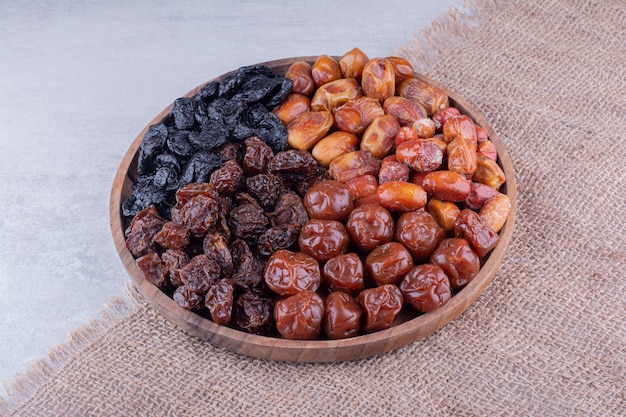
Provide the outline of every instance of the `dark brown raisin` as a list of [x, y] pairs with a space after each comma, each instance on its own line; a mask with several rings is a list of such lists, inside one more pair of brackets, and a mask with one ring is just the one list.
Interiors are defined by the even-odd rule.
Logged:
[[297, 242], [299, 234], [300, 226], [293, 224], [281, 225], [283, 226], [272, 227], [266, 230], [259, 238], [257, 244], [257, 252], [261, 255], [268, 256], [280, 249], [289, 249]]
[[189, 262], [189, 256], [182, 250], [171, 249], [167, 249], [161, 256], [161, 258], [164, 263], [165, 267], [168, 272], [169, 279], [172, 285], [176, 287], [183, 285], [183, 283], [180, 274], [180, 269], [184, 268]]
[[154, 238], [164, 225], [166, 220], [160, 217], [154, 205], [140, 211], [133, 219], [127, 233], [126, 246], [135, 258], [143, 256], [156, 251], [154, 243]]
[[271, 174], [260, 174], [246, 178], [245, 182], [246, 184], [246, 188], [250, 194], [259, 202], [262, 207], [267, 208], [274, 205], [279, 197], [284, 191], [284, 187], [282, 181], [278, 176]]
[[230, 230], [235, 237], [240, 238], [251, 244], [256, 244], [259, 235], [265, 231], [269, 223], [261, 208], [252, 204], [243, 204], [236, 207], [231, 211], [228, 223]]
[[237, 298], [235, 305], [235, 320], [237, 325], [251, 333], [256, 333], [260, 331], [262, 327], [266, 326], [272, 322], [272, 313], [271, 300], [249, 292], [246, 292]]
[[250, 290], [264, 286], [263, 275], [264, 264], [255, 258], [248, 245], [242, 240], [239, 239], [234, 241], [230, 247], [230, 250], [234, 265], [234, 269], [231, 278], [236, 287], [243, 290]]
[[243, 158], [244, 154], [243, 147], [240, 143], [232, 142], [228, 142], [216, 150], [217, 155], [224, 161], [228, 161], [232, 160], [241, 166], [243, 162]]
[[232, 283], [229, 279], [222, 279], [211, 286], [205, 297], [205, 305], [209, 311], [212, 319], [216, 324], [224, 325], [229, 324], [231, 320], [234, 301], [234, 287]]
[[212, 173], [209, 182], [215, 184], [215, 187], [219, 194], [226, 195], [233, 193], [239, 188], [242, 183], [244, 177], [243, 170], [234, 160], [230, 160], [223, 163], [221, 167]]
[[302, 180], [312, 175], [316, 172], [318, 165], [317, 161], [312, 156], [309, 152], [305, 151], [292, 150], [288, 150], [277, 153], [272, 159], [269, 164], [269, 171], [287, 180]]
[[222, 276], [230, 276], [234, 268], [232, 256], [228, 247], [228, 243], [224, 236], [216, 232], [212, 233], [208, 233], [205, 237], [203, 243], [203, 251], [208, 258], [216, 261], [220, 267]]
[[201, 194], [190, 199], [178, 210], [172, 210], [172, 221], [180, 224], [190, 229], [191, 233], [195, 236], [201, 236], [206, 233], [211, 227], [215, 225], [218, 215], [220, 211], [218, 202], [216, 198], [211, 197]]
[[188, 310], [194, 310], [202, 308], [203, 304], [203, 296], [183, 285], [177, 288], [174, 292], [172, 297], [175, 302], [182, 307]]
[[273, 211], [267, 214], [268, 217], [273, 227], [292, 224], [297, 225], [304, 225], [309, 219], [301, 197], [293, 193], [288, 193], [281, 195]]
[[168, 272], [164, 263], [159, 257], [157, 253], [154, 252], [136, 259], [136, 266], [140, 269], [147, 280], [163, 290], [168, 284], [167, 273]]
[[208, 258], [206, 255], [202, 254], [192, 258], [188, 264], [181, 270], [181, 280], [187, 288], [200, 294], [206, 293], [210, 286], [220, 278], [220, 265], [213, 259]]
[[268, 165], [273, 156], [272, 150], [263, 140], [256, 136], [253, 136], [246, 139], [244, 143], [245, 145], [245, 153], [243, 159], [243, 169], [246, 175], [250, 176], [264, 173], [268, 173]]
[[172, 222], [166, 222], [161, 229], [155, 236], [154, 241], [164, 248], [177, 249], [184, 249], [189, 244], [190, 230], [182, 225]]

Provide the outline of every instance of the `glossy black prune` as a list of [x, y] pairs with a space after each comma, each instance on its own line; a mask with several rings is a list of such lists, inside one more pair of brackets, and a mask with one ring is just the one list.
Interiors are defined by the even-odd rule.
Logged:
[[152, 162], [157, 155], [163, 150], [168, 136], [168, 129], [162, 122], [149, 127], [143, 139], [139, 149], [139, 154], [137, 172], [140, 175], [148, 174], [151, 170], [152, 166]]
[[220, 84], [218, 93], [219, 97], [224, 97], [229, 98], [236, 94], [243, 84], [253, 77], [260, 75], [268, 77], [274, 77], [272, 70], [268, 67], [264, 65], [253, 65], [251, 66], [247, 66], [241, 67], [231, 74], [225, 77]]
[[195, 149], [205, 151], [212, 151], [222, 146], [229, 141], [231, 134], [231, 129], [222, 121], [209, 119], [209, 120], [203, 122], [198, 130], [192, 131], [189, 136], [189, 141]]
[[175, 125], [177, 129], [183, 130], [187, 130], [192, 128], [194, 124], [195, 120], [194, 111], [194, 104], [192, 98], [179, 98], [174, 101], [173, 106], [171, 113]]
[[219, 168], [222, 162], [220, 157], [215, 154], [207, 152], [196, 152], [189, 160], [185, 167], [180, 179], [181, 185], [198, 182], [205, 182], [209, 180], [211, 174], [215, 169]]
[[185, 130], [171, 130], [167, 138], [167, 148], [175, 155], [182, 159], [188, 158], [193, 154], [194, 149], [189, 140], [190, 131]]

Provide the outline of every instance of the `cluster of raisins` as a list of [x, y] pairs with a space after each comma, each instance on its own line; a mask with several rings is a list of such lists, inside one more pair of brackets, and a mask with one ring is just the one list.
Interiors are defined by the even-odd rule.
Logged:
[[136, 258], [136, 264], [147, 279], [173, 298], [180, 306], [207, 316], [219, 324], [230, 324], [253, 333], [269, 334], [273, 332], [273, 294], [268, 288], [263, 276], [264, 267], [269, 256], [279, 250], [296, 249], [301, 227], [309, 220], [301, 196], [311, 185], [327, 179], [326, 170], [318, 170], [318, 165], [308, 152], [291, 150], [274, 153], [270, 146], [256, 135], [246, 139], [242, 145], [233, 141], [224, 145], [222, 156], [225, 160], [220, 167], [212, 172], [207, 182], [195, 182], [179, 188], [175, 193], [176, 204], [170, 209], [170, 220], [161, 217], [154, 204], [140, 211], [133, 219], [127, 231], [127, 247]]
[[194, 97], [175, 99], [171, 112], [160, 122], [149, 127], [140, 145], [135, 188], [131, 196], [122, 203], [122, 214], [127, 217], [133, 217], [144, 208], [155, 205], [160, 213], [168, 218], [172, 206], [176, 204], [175, 191], [186, 184], [208, 181], [210, 175], [228, 156], [223, 154], [229, 152], [229, 142], [242, 144], [247, 137], [258, 136], [275, 152], [283, 149], [287, 140], [286, 128], [272, 111], [275, 106], [283, 102], [292, 90], [293, 83], [289, 78], [275, 76], [267, 66], [247, 66], [239, 69], [219, 82], [212, 82], [203, 87]]

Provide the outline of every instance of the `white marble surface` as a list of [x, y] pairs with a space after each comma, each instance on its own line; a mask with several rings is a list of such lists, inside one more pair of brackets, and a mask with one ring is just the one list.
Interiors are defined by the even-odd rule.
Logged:
[[43, 358], [51, 347], [66, 342], [69, 331], [88, 323], [111, 297], [122, 296], [127, 277], [114, 248], [109, 228], [109, 194], [115, 170], [131, 142], [148, 121], [173, 100], [208, 79], [237, 67], [278, 58], [326, 53], [340, 55], [357, 45], [371, 57], [390, 55], [452, 5], [459, 7], [461, 0], [365, 1], [354, 2], [323, 0], [309, 1], [132, 1], [6, 1], [0, 1], [0, 380], [7, 382], [14, 374], [26, 371], [35, 359]]

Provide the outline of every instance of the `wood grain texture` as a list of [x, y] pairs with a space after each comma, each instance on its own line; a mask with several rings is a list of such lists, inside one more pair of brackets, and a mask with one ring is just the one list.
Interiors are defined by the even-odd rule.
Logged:
[[[244, 355], [281, 361], [304, 362], [329, 362], [349, 360], [366, 357], [394, 350], [427, 336], [449, 323], [465, 311], [480, 295], [493, 279], [506, 253], [512, 236], [516, 215], [516, 182], [512, 164], [501, 140], [485, 118], [470, 104], [445, 87], [422, 75], [414, 74], [419, 78], [441, 89], [449, 95], [451, 105], [473, 118], [475, 122], [484, 128], [495, 145], [499, 156], [498, 162], [508, 179], [502, 190], [511, 199], [512, 207], [507, 221], [500, 232], [501, 241], [489, 255], [477, 276], [445, 305], [431, 312], [415, 317], [405, 309], [391, 329], [341, 340], [295, 341], [249, 334], [229, 327], [217, 325], [213, 322], [183, 308], [145, 279], [136, 266], [132, 256], [125, 246], [124, 231], [128, 225], [121, 215], [121, 203], [132, 193], [137, 163], [139, 145], [149, 126], [158, 122], [171, 111], [171, 105], [158, 114], [136, 137], [121, 162], [113, 183], [110, 200], [110, 218], [112, 235], [121, 260], [133, 283], [150, 304], [166, 317], [170, 322], [191, 334], [212, 344]], [[313, 63], [316, 57], [309, 56], [283, 59], [261, 63], [268, 65], [278, 74], [283, 74], [294, 61], [303, 60]], [[187, 93], [186, 98], [195, 95], [206, 83]], [[220, 81], [228, 73], [209, 81]]]

